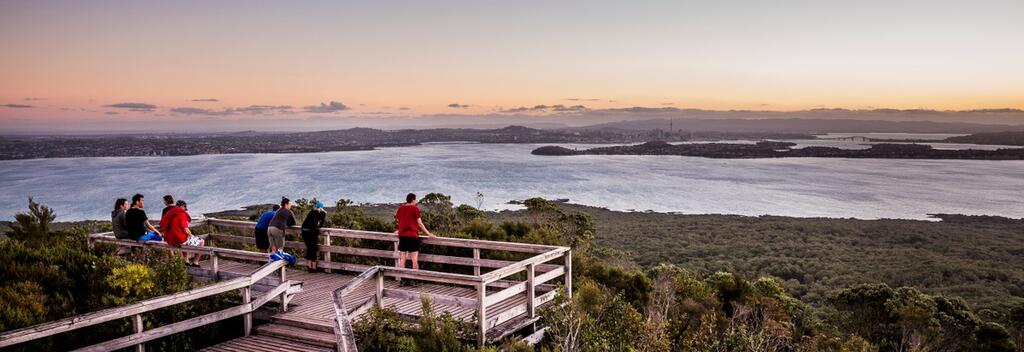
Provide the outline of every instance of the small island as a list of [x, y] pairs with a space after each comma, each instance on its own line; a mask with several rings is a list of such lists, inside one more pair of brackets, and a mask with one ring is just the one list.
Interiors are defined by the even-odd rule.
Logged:
[[1009, 148], [994, 150], [940, 150], [924, 144], [900, 144], [890, 143], [876, 144], [867, 149], [856, 150], [831, 147], [815, 147], [793, 148], [796, 143], [773, 141], [763, 141], [753, 144], [719, 143], [672, 144], [664, 141], [653, 141], [636, 145], [624, 145], [577, 150], [558, 146], [545, 146], [533, 150], [530, 154], [550, 156], [591, 155], [670, 155], [728, 159], [733, 158], [772, 158], [795, 157], [852, 158], [915, 159], [963, 159], [986, 160], [1024, 160], [1024, 148]]

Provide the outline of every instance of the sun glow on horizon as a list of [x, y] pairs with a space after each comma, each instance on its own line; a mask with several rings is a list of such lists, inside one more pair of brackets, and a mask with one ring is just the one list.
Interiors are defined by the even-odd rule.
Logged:
[[334, 2], [256, 5], [240, 1], [155, 3], [123, 1], [71, 2], [41, 1], [0, 4], [0, 42], [6, 50], [0, 58], [0, 122], [83, 122], [130, 118], [195, 120], [252, 118], [301, 119], [311, 116], [393, 116], [521, 114], [540, 115], [641, 106], [729, 110], [793, 111], [825, 107], [960, 110], [991, 108], [1024, 108], [1024, 48], [1013, 44], [1024, 35], [1024, 25], [1015, 16], [1024, 12], [1024, 2], [991, 0], [980, 3], [951, 4], [919, 1], [836, 4], [797, 1], [778, 5], [746, 0], [736, 4], [635, 2], [625, 3], [526, 2], [506, 3], [448, 2], [442, 4]]

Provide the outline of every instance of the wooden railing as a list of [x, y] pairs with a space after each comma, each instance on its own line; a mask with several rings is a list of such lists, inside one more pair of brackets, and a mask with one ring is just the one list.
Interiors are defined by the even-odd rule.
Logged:
[[[249, 335], [252, 328], [252, 313], [274, 298], [279, 298], [283, 309], [287, 309], [287, 303], [291, 296], [301, 290], [301, 285], [286, 280], [286, 263], [282, 261], [268, 262], [247, 275], [182, 292], [149, 299], [128, 305], [85, 314], [7, 332], [0, 334], [0, 348], [120, 319], [132, 318], [134, 334], [78, 349], [74, 351], [110, 351], [135, 346], [137, 351], [143, 351], [145, 342], [239, 316], [243, 316], [244, 334]], [[145, 331], [143, 327], [142, 314], [166, 307], [220, 294], [240, 289], [243, 303], [237, 306]], [[182, 246], [183, 251], [210, 255], [214, 262], [220, 257], [255, 259], [252, 252], [220, 248]], [[109, 243], [123, 246], [168, 248], [164, 242], [143, 242], [115, 239], [110, 232], [90, 235], [90, 243]], [[276, 272], [280, 275], [276, 285], [260, 297], [252, 298], [252, 287], [263, 282]], [[260, 260], [266, 260], [262, 254], [257, 254]]]
[[[478, 327], [477, 342], [482, 346], [487, 340], [488, 331], [515, 318], [523, 319], [524, 324], [538, 320], [537, 307], [552, 300], [556, 294], [555, 286], [548, 282], [563, 276], [567, 294], [571, 297], [571, 251], [568, 247], [454, 238], [422, 238], [422, 244], [433, 247], [455, 247], [472, 249], [472, 257], [420, 253], [419, 262], [472, 267], [473, 275], [426, 270], [405, 269], [382, 265], [375, 266], [331, 261], [330, 254], [375, 258], [398, 259], [397, 236], [391, 233], [328, 228], [324, 228], [320, 232], [323, 242], [319, 249], [325, 258], [317, 265], [324, 268], [356, 272], [360, 274], [334, 291], [334, 302], [336, 313], [336, 330], [339, 351], [357, 351], [350, 321], [374, 305], [381, 306], [385, 298], [419, 301], [423, 296], [438, 304], [475, 309]], [[388, 276], [421, 281], [429, 283], [470, 287], [476, 291], [476, 298], [385, 288], [383, 279]], [[390, 250], [336, 246], [334, 240], [346, 238], [388, 242], [394, 242]], [[532, 255], [522, 260], [516, 261], [481, 258], [481, 250], [514, 252]], [[208, 225], [253, 231], [254, 222], [215, 219], [210, 218]], [[255, 244], [254, 237], [217, 234], [215, 230], [210, 239], [240, 243]], [[489, 309], [525, 293], [526, 298], [522, 303], [494, 314], [488, 314]], [[348, 295], [372, 284], [374, 292], [370, 298], [353, 303]], [[305, 249], [304, 242], [286, 241], [285, 248]], [[526, 272], [525, 280], [510, 280], [511, 275]], [[559, 264], [549, 263], [560, 258], [564, 261]], [[488, 295], [488, 288], [498, 291]]]
[[[398, 260], [397, 248], [398, 238], [392, 233], [330, 228], [321, 228], [320, 233], [323, 242], [320, 246], [320, 253], [325, 254], [324, 259], [317, 265], [327, 269], [360, 272], [370, 269], [371, 265], [333, 262], [327, 254], [331, 253], [340, 255], [382, 258]], [[467, 239], [435, 237], [422, 239], [422, 244], [427, 246], [465, 248], [472, 249], [473, 257], [464, 257], [421, 253], [418, 260], [422, 263], [433, 263], [473, 267], [475, 274], [483, 270], [501, 268], [516, 263], [515, 261], [488, 259], [480, 259], [480, 250], [493, 250], [533, 254], [547, 252], [561, 247], [544, 245]], [[236, 236], [214, 233], [209, 236], [214, 240], [255, 245], [255, 238], [250, 234], [254, 227], [254, 222], [208, 218], [207, 223], [213, 226], [238, 229], [244, 231], [242, 236]], [[357, 239], [393, 243], [388, 250], [339, 246], [335, 244], [342, 239]], [[285, 248], [305, 249], [305, 243], [298, 241], [285, 241]], [[555, 265], [544, 265], [538, 268], [545, 271], [554, 269]], [[289, 229], [298, 234], [300, 227], [294, 226]]]

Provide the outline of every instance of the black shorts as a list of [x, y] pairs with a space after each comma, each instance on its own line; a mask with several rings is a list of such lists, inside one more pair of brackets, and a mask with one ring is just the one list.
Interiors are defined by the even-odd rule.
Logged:
[[266, 250], [270, 248], [268, 229], [259, 229], [255, 229], [255, 233], [256, 247], [260, 250]]
[[399, 236], [399, 241], [398, 250], [401, 252], [419, 252], [421, 245], [421, 237], [413, 237]]
[[319, 249], [319, 229], [307, 229], [303, 228], [301, 231], [301, 236], [305, 244], [306, 249], [305, 254], [305, 259], [313, 261], [317, 260], [317, 257]]

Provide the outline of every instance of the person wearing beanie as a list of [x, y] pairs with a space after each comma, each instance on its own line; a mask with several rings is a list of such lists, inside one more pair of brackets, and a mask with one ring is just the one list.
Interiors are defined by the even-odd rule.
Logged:
[[301, 226], [301, 236], [306, 246], [305, 256], [309, 272], [317, 272], [321, 270], [317, 267], [317, 263], [319, 248], [319, 242], [320, 228], [323, 226], [326, 219], [326, 214], [322, 201], [317, 201], [314, 207], [306, 216]]

